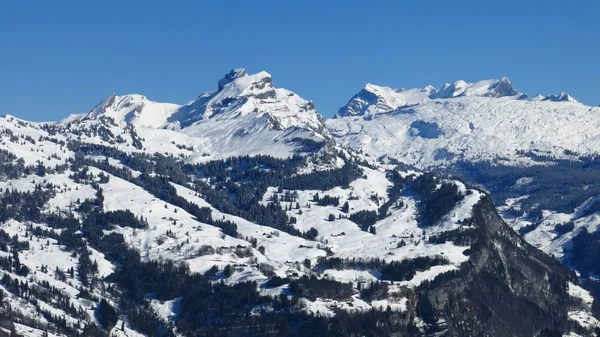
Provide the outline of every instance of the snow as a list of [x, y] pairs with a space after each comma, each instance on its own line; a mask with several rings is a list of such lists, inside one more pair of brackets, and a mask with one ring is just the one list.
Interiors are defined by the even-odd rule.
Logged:
[[590, 293], [590, 292], [577, 285], [576, 285], [569, 281], [568, 286], [568, 292], [570, 296], [575, 297], [580, 299], [586, 304], [591, 306], [594, 300], [593, 296]]
[[[591, 232], [595, 232], [600, 226], [600, 214], [594, 213], [586, 216], [582, 216], [584, 211], [600, 197], [596, 196], [587, 200], [570, 214], [547, 210], [542, 210], [542, 218], [538, 221], [535, 229], [527, 233], [523, 236], [526, 241], [536, 247], [548, 254], [560, 259], [571, 249], [573, 238], [577, 236], [584, 228]], [[507, 200], [506, 204], [499, 208], [504, 219], [512, 228], [517, 230], [533, 223], [524, 215], [516, 217], [505, 211], [509, 208], [513, 208], [520, 209], [520, 201], [527, 196]], [[555, 225], [568, 223], [573, 221], [574, 229], [559, 236], [555, 229]]]
[[392, 301], [387, 299], [385, 300], [375, 300], [371, 302], [371, 306], [377, 310], [381, 310], [385, 311], [388, 307], [393, 311], [399, 311], [403, 312], [407, 310], [407, 300], [406, 298], [402, 298], [399, 302]]
[[[280, 158], [297, 154], [301, 145], [290, 141], [297, 138], [326, 142], [332, 135], [339, 144], [331, 144], [332, 149], [349, 154], [345, 147], [363, 152], [362, 157], [377, 165], [378, 169], [364, 168], [365, 175], [343, 188], [297, 191], [299, 208], [285, 211], [298, 220], [294, 226], [302, 232], [315, 227], [319, 233], [314, 242], [216, 210], [190, 187], [173, 184], [179, 196], [202, 207], [210, 207], [214, 219], [224, 219], [237, 223], [239, 237], [225, 236], [219, 228], [200, 222], [184, 210], [160, 200], [138, 186], [111, 175], [108, 182], [102, 185], [105, 210], [129, 210], [148, 221], [150, 227], [144, 230], [116, 226], [112, 231], [123, 234], [127, 244], [138, 250], [145, 260], [167, 259], [187, 264], [193, 272], [203, 273], [214, 266], [236, 265], [233, 276], [222, 280], [228, 284], [255, 280], [262, 294], [276, 295], [289, 293], [287, 286], [269, 289], [263, 286], [268, 278], [257, 266], [269, 268], [280, 277], [316, 276], [345, 282], [364, 283], [381, 279], [377, 271], [356, 269], [311, 271], [302, 264], [307, 259], [315, 266], [318, 259], [331, 253], [333, 257], [379, 259], [389, 262], [425, 256], [447, 258], [449, 263], [417, 272], [411, 280], [390, 284], [390, 291], [404, 287], [412, 288], [443, 273], [458, 269], [469, 257], [463, 253], [469, 248], [451, 243], [432, 244], [426, 238], [439, 233], [461, 228], [484, 193], [453, 180], [465, 198], [435, 226], [421, 229], [418, 222], [418, 197], [406, 193], [401, 196], [402, 207], [391, 206], [386, 217], [375, 223], [376, 234], [363, 231], [339, 209], [347, 200], [351, 213], [363, 210], [376, 211], [388, 198], [387, 191], [391, 184], [383, 169], [393, 169], [373, 159], [385, 156], [421, 168], [449, 164], [459, 160], [495, 160], [513, 165], [525, 165], [531, 162], [517, 151], [539, 150], [562, 159], [567, 149], [582, 154], [597, 153], [600, 148], [600, 121], [593, 116], [599, 111], [576, 103], [568, 94], [546, 99], [519, 99], [507, 79], [474, 82], [457, 81], [438, 90], [432, 87], [404, 90], [369, 84], [349, 102], [349, 117], [340, 117], [324, 123], [311, 102], [285, 89], [274, 88], [270, 74], [265, 72], [249, 75], [239, 68], [219, 84], [219, 88], [183, 105], [153, 102], [141, 95], [111, 95], [86, 115], [73, 115], [54, 125], [62, 130], [53, 136], [43, 129], [43, 124], [26, 122], [10, 116], [0, 119], [0, 148], [14, 153], [28, 165], [35, 165], [38, 160], [49, 166], [63, 164], [75, 155], [66, 147], [41, 138], [50, 137], [58, 142], [78, 139], [87, 143], [104, 145], [126, 152], [172, 155], [192, 163], [243, 155], [265, 154]], [[46, 281], [72, 296], [72, 304], [85, 310], [93, 321], [92, 302], [76, 298], [81, 286], [77, 276], [63, 282], [56, 280], [55, 269], [77, 268], [77, 259], [51, 239], [27, 238], [24, 233], [27, 225], [48, 229], [45, 224], [29, 224], [12, 220], [0, 225], [6, 232], [30, 243], [30, 248], [19, 254], [21, 262], [35, 272], [20, 281], [32, 284]], [[559, 256], [583, 227], [594, 231], [600, 224], [600, 215], [580, 216], [592, 199], [571, 214], [544, 211], [541, 224], [524, 238], [549, 253]], [[38, 184], [50, 182], [56, 186], [56, 195], [43, 211], [68, 210], [78, 201], [93, 197], [96, 192], [89, 184], [77, 184], [70, 179], [70, 170], [62, 174], [33, 175], [0, 183], [0, 188], [30, 191]], [[377, 309], [407, 310], [407, 298], [394, 298], [365, 303], [357, 292], [345, 301], [319, 299], [314, 302], [301, 299], [306, 311], [331, 316], [336, 308], [351, 311]], [[161, 317], [171, 320], [178, 309], [178, 298], [163, 302], [152, 300], [152, 306]], [[39, 309], [5, 291], [8, 302], [29, 317], [36, 317]], [[101, 278], [110, 275], [116, 268], [98, 251], [89, 249], [92, 260], [97, 261]], [[599, 325], [587, 309], [569, 312], [570, 318], [585, 327]], [[593, 300], [589, 292], [569, 282], [569, 293], [589, 308]], [[319, 206], [312, 201], [316, 193], [340, 198], [340, 206]], [[558, 237], [554, 225], [574, 221], [576, 230]], [[509, 218], [504, 215], [515, 230], [531, 223], [524, 217]], [[114, 167], [125, 168], [118, 160], [89, 155], [87, 159], [106, 160]], [[137, 149], [127, 123], [132, 123], [143, 147]], [[235, 254], [236, 247], [244, 247], [252, 252], [252, 257], [240, 257]], [[41, 300], [39, 306], [57, 315], [66, 314]], [[298, 174], [324, 169], [324, 165], [308, 164]], [[507, 207], [518, 208], [524, 197], [507, 200]], [[267, 204], [278, 188], [270, 187], [262, 199]], [[112, 331], [119, 336], [136, 336], [127, 326], [125, 331]], [[203, 255], [198, 252], [204, 246], [211, 246], [216, 252]], [[339, 168], [345, 162], [338, 158], [328, 165]], [[258, 248], [253, 248], [245, 238], [256, 238]], [[531, 178], [522, 178], [516, 184], [524, 185], [532, 182]], [[115, 118], [116, 124], [102, 120], [101, 116]], [[421, 172], [410, 170], [399, 173], [403, 176]], [[105, 128], [110, 135], [99, 134], [97, 128]], [[91, 167], [90, 172], [96, 175], [103, 171]], [[40, 335], [33, 329], [24, 335]], [[336, 220], [328, 221], [329, 214], [335, 214]]]
[[[113, 118], [119, 126], [109, 128], [114, 134], [129, 139], [128, 133], [123, 130], [126, 122], [134, 125], [147, 151], [186, 156], [192, 163], [243, 155], [269, 155], [280, 158], [290, 157], [301, 149], [296, 139], [309, 139], [320, 142], [330, 137], [320, 115], [311, 102], [286, 89], [274, 88], [270, 74], [264, 72], [248, 75], [241, 69], [233, 71], [232, 77], [226, 81], [220, 81], [219, 90], [203, 94], [196, 99], [184, 105], [154, 102], [141, 95], [133, 94], [120, 96], [113, 94], [102, 101], [84, 117], [72, 116], [64, 121], [62, 125], [75, 128], [89, 126], [98, 118], [104, 116]], [[128, 151], [139, 151], [123, 144], [116, 144], [117, 148]], [[89, 139], [84, 135], [83, 140], [99, 144], [104, 143], [100, 138]], [[192, 147], [194, 151], [175, 147], [180, 144]]]
[[110, 117], [118, 121], [123, 121], [131, 123], [137, 126], [143, 126], [153, 128], [158, 128], [167, 123], [168, 119], [180, 106], [176, 104], [155, 102], [148, 100], [145, 96], [134, 94], [119, 96], [112, 94], [97, 105], [90, 113], [85, 116], [87, 118], [94, 118], [100, 116], [105, 116]]
[[588, 311], [570, 311], [568, 314], [568, 318], [573, 321], [577, 322], [578, 324], [584, 328], [589, 328], [600, 327], [600, 321], [599, 321]]
[[156, 313], [161, 317], [167, 318], [172, 321], [176, 316], [179, 311], [180, 302], [180, 298], [171, 300], [167, 301], [161, 301], [154, 299], [151, 300], [150, 303]]
[[[14, 324], [17, 334], [28, 337], [41, 337], [45, 336], [45, 331], [30, 327], [22, 324], [16, 323]], [[47, 332], [47, 336], [50, 337], [57, 337], [62, 336], [64, 335], [60, 335], [49, 332]]]
[[313, 314], [320, 317], [332, 317], [336, 314], [330, 309], [325, 301], [321, 299], [317, 299], [316, 301], [312, 302], [306, 299], [300, 299], [300, 303], [305, 306], [305, 311]]
[[[228, 236], [222, 234], [220, 229], [211, 225], [198, 222], [194, 217], [182, 209], [166, 203], [155, 197], [140, 187], [129, 183], [117, 177], [110, 175], [109, 182], [102, 185], [104, 197], [104, 207], [105, 211], [124, 210], [129, 210], [138, 216], [142, 216], [149, 224], [149, 228], [144, 230], [117, 227], [113, 230], [123, 234], [128, 244], [138, 249], [143, 257], [155, 260], [161, 258], [166, 258], [178, 261], [189, 259], [191, 271], [207, 271], [213, 264], [222, 265], [234, 262], [233, 258], [224, 257], [224, 261], [220, 256], [207, 259], [203, 257], [195, 258], [196, 252], [202, 245], [206, 245], [230, 249], [239, 245], [244, 247], [249, 246], [248, 242]], [[168, 236], [166, 231], [172, 231], [172, 235]]]
[[378, 278], [370, 272], [365, 270], [358, 270], [348, 269], [340, 270], [332, 269], [328, 269], [323, 271], [321, 275], [325, 278], [329, 278], [337, 280], [337, 281], [349, 283], [350, 282], [369, 282], [378, 280]]
[[121, 96], [111, 95], [97, 105], [86, 117], [91, 118], [102, 116], [112, 117], [118, 122], [128, 122], [140, 127], [155, 128], [182, 129], [205, 120], [225, 120], [236, 119], [252, 113], [256, 118], [267, 114], [276, 119], [283, 129], [298, 127], [315, 131], [323, 128], [321, 118], [312, 107], [312, 103], [285, 89], [273, 88], [271, 75], [263, 71], [256, 74], [248, 75], [242, 69], [238, 69], [234, 78], [224, 82], [220, 81], [219, 90], [203, 94], [196, 99], [184, 105], [152, 102], [142, 95], [134, 94]]
[[[492, 97], [466, 96], [449, 99], [432, 99], [416, 105], [374, 115], [369, 118], [349, 117], [330, 119], [326, 124], [334, 138], [342, 145], [375, 157], [386, 156], [420, 168], [451, 164], [459, 160], [482, 161], [489, 160], [511, 165], [527, 165], [533, 162], [518, 151], [537, 151], [559, 158], [571, 158], [564, 151], [569, 150], [582, 155], [600, 153], [600, 119], [596, 118], [597, 110], [577, 103], [521, 100], [510, 97]], [[415, 127], [425, 126], [437, 132], [424, 134], [415, 131]]]
[[506, 77], [499, 80], [495, 79], [481, 81], [474, 83], [468, 83], [462, 80], [459, 80], [453, 83], [446, 83], [438, 90], [429, 85], [421, 89], [416, 88], [407, 90], [403, 89], [393, 89], [389, 87], [380, 86], [369, 83], [344, 106], [338, 112], [336, 117], [357, 116], [366, 116], [369, 118], [374, 114], [390, 112], [402, 107], [416, 105], [435, 99], [445, 99], [463, 96], [497, 97], [508, 96], [515, 96], [519, 94], [512, 86], [510, 82]]
[[424, 281], [430, 281], [439, 275], [449, 271], [455, 270], [459, 269], [453, 265], [442, 265], [440, 266], [434, 266], [429, 269], [425, 271], [418, 271], [412, 279], [408, 281], [403, 281], [399, 283], [405, 286], [412, 287], [416, 287]]

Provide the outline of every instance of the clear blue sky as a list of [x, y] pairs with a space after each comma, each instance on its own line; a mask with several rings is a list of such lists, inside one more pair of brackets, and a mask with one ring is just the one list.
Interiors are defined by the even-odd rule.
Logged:
[[24, 1], [0, 2], [0, 114], [11, 114], [30, 120], [55, 120], [72, 113], [87, 112], [108, 93], [141, 93], [153, 100], [180, 103], [188, 102], [202, 92], [215, 89], [219, 78], [233, 67], [245, 67], [250, 73], [265, 70], [271, 73], [276, 86], [290, 89], [313, 101], [320, 112], [329, 117], [367, 82], [395, 87], [422, 87], [428, 84], [436, 86], [459, 79], [470, 81], [507, 76], [520, 91], [530, 94], [566, 91], [584, 103], [594, 105], [600, 104], [600, 1], [334, 1]]

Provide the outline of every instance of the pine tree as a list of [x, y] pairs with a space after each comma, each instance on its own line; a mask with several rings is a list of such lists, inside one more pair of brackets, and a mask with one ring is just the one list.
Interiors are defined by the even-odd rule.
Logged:
[[342, 212], [347, 213], [348, 213], [350, 208], [349, 209], [349, 204], [347, 200], [342, 207]]

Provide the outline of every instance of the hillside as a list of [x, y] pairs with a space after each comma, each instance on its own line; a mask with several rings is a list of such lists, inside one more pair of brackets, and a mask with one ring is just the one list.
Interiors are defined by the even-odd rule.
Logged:
[[[499, 214], [488, 191], [473, 182], [479, 169], [471, 168], [467, 183], [442, 172], [427, 172], [438, 163], [426, 154], [453, 142], [465, 147], [464, 161], [492, 148], [473, 149], [475, 140], [460, 142], [461, 137], [431, 130], [429, 116], [444, 130], [448, 111], [432, 110], [441, 104], [460, 116], [459, 105], [471, 112], [497, 106], [497, 115], [516, 104], [563, 109], [582, 106], [572, 102], [546, 102], [517, 99], [504, 80], [432, 90], [420, 103], [403, 98], [412, 104], [392, 111], [338, 118], [324, 122], [311, 103], [286, 90], [273, 88], [271, 77], [265, 71], [251, 76], [238, 68], [218, 81], [217, 90], [184, 105], [151, 102], [142, 95], [110, 96], [89, 113], [57, 123], [32, 123], [10, 116], [0, 118], [0, 296], [2, 303], [0, 335], [13, 332], [25, 336], [267, 336], [595, 336], [598, 326], [594, 298], [573, 272], [523, 239], [504, 221], [510, 212], [503, 208]], [[412, 142], [389, 148], [356, 148], [354, 140], [376, 133], [377, 125], [395, 125], [398, 133], [404, 124], [423, 121]], [[365, 127], [358, 134], [341, 136], [335, 125]], [[593, 201], [578, 210], [579, 219], [596, 215]], [[423, 149], [415, 162], [402, 146]], [[498, 186], [499, 196], [514, 201]], [[519, 158], [511, 166], [521, 168]]]

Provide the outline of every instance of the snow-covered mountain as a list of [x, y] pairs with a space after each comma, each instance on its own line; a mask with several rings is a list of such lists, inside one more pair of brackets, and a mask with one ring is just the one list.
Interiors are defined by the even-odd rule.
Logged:
[[[503, 218], [530, 243], [559, 259], [579, 272], [582, 278], [593, 277], [599, 272], [591, 266], [598, 262], [595, 258], [600, 252], [594, 248], [600, 241], [597, 230], [600, 225], [599, 211], [600, 185], [596, 182], [600, 172], [597, 157], [600, 153], [600, 108], [583, 105], [566, 93], [534, 96], [530, 98], [516, 90], [508, 79], [482, 81], [471, 84], [461, 81], [445, 85], [439, 89], [396, 90], [368, 85], [341, 108], [336, 118], [327, 121], [327, 125], [337, 143], [360, 153], [367, 158], [411, 165], [423, 169], [434, 169], [460, 176], [489, 190], [502, 210]], [[404, 93], [410, 93], [414, 99], [407, 99]]]
[[[291, 91], [274, 87], [271, 75], [265, 72], [248, 75], [244, 69], [233, 69], [218, 81], [217, 90], [205, 93], [188, 103], [183, 105], [153, 102], [141, 95], [110, 95], [84, 116], [80, 116], [80, 120], [92, 120], [103, 116], [113, 118], [116, 122], [128, 123], [137, 126], [143, 136], [157, 133], [154, 129], [173, 130], [177, 133], [159, 132], [171, 138], [185, 137], [191, 140], [185, 144], [196, 147], [196, 158], [203, 160], [241, 155], [269, 154], [279, 157], [288, 157], [307, 148], [306, 143], [322, 143], [331, 138], [322, 117], [316, 110], [312, 102], [304, 99]], [[71, 122], [75, 118], [70, 118], [64, 122]]]
[[526, 95], [522, 94], [515, 89], [507, 78], [503, 78], [499, 80], [486, 80], [473, 83], [468, 83], [462, 80], [457, 81], [453, 83], [445, 83], [439, 90], [430, 85], [420, 89], [411, 89], [407, 90], [402, 88], [396, 89], [374, 85], [369, 83], [358, 93], [350, 99], [348, 103], [337, 112], [336, 117], [357, 116], [370, 116], [377, 113], [389, 112], [405, 106], [410, 106], [426, 102], [433, 99], [463, 97], [502, 97], [509, 96], [521, 99], [526, 98]]
[[[532, 223], [525, 202], [541, 205], [537, 181], [549, 172], [520, 172], [502, 180], [520, 179], [510, 189], [522, 199], [510, 199], [498, 214], [486, 190], [455, 179], [424, 172], [435, 166], [489, 159], [519, 167], [532, 161], [530, 152], [556, 154], [572, 159], [596, 149], [597, 126], [591, 117], [596, 110], [563, 97], [526, 99], [505, 79], [405, 90], [367, 85], [334, 119], [324, 122], [311, 103], [288, 90], [275, 88], [268, 73], [247, 74], [244, 69], [234, 69], [217, 82], [217, 88], [185, 104], [156, 103], [140, 95], [110, 96], [85, 115], [75, 115], [57, 123], [33, 123], [10, 116], [0, 118], [0, 328], [0, 335], [14, 329], [19, 335], [165, 336], [211, 335], [248, 336], [280, 335], [299, 336], [362, 335], [403, 336], [593, 336], [600, 325], [593, 309], [594, 298], [563, 265], [528, 244], [503, 221], [507, 219], [516, 231]], [[522, 235], [547, 252], [554, 254], [585, 227], [595, 229], [597, 198], [591, 198], [573, 213], [542, 212], [540, 226]], [[551, 231], [558, 231], [553, 218], [574, 220], [574, 230], [554, 241]], [[418, 169], [395, 166], [396, 162], [416, 165]], [[594, 192], [596, 186], [586, 180], [587, 190]]]
[[[377, 320], [377, 326], [364, 326], [365, 332], [403, 331], [408, 336], [423, 336], [430, 332], [499, 335], [501, 326], [527, 320], [513, 335], [524, 336], [547, 329], [590, 336], [599, 323], [591, 312], [591, 295], [555, 261], [527, 244], [500, 219], [487, 195], [458, 181], [375, 163], [367, 164], [342, 148], [336, 149], [339, 166], [320, 168], [320, 153], [309, 153], [306, 158], [234, 157], [229, 160], [190, 164], [186, 144], [164, 142], [161, 133], [176, 134], [175, 130], [154, 130], [155, 135], [140, 136], [140, 128], [101, 117], [62, 124], [31, 123], [12, 117], [0, 118], [0, 266], [3, 309], [18, 323], [6, 326], [23, 334], [41, 335], [45, 329], [57, 337], [80, 333], [98, 336], [144, 336], [158, 327], [176, 335], [189, 336], [212, 329], [230, 332], [233, 326], [242, 335], [265, 335], [264, 331], [304, 337], [307, 329], [326, 321], [329, 331], [346, 331], [350, 320]], [[527, 307], [527, 313], [516, 317], [506, 314], [504, 307]], [[482, 304], [494, 313], [485, 317], [463, 313], [480, 312]], [[294, 325], [273, 326], [273, 319], [293, 320]], [[515, 295], [509, 288], [523, 289]]]
[[171, 115], [180, 108], [180, 105], [168, 103], [160, 103], [148, 100], [145, 96], [134, 94], [120, 96], [115, 94], [111, 94], [97, 105], [87, 114], [80, 118], [96, 118], [102, 116], [110, 117], [117, 121], [121, 121], [143, 127], [160, 128], [164, 126]]
[[[514, 89], [506, 78], [499, 80], [482, 81], [471, 84], [459, 81], [438, 89], [397, 91], [368, 85], [343, 108], [336, 118], [327, 121], [327, 126], [334, 137], [340, 144], [375, 157], [385, 156], [420, 168], [449, 164], [460, 160], [481, 161], [489, 160], [520, 165], [531, 161], [526, 154], [532, 152], [563, 158], [570, 158], [571, 154], [588, 155], [600, 153], [600, 119], [596, 118], [600, 109], [580, 104], [566, 94], [529, 99]], [[411, 93], [408, 97], [418, 97], [418, 99], [407, 99], [405, 93]]]
[[101, 116], [109, 117], [138, 126], [181, 130], [192, 127], [207, 121], [221, 121], [233, 119], [243, 119], [247, 117], [269, 121], [271, 129], [282, 130], [293, 128], [305, 129], [320, 134], [326, 135], [326, 131], [323, 125], [322, 116], [316, 111], [312, 102], [304, 99], [291, 91], [274, 87], [271, 75], [263, 71], [256, 74], [247, 74], [244, 69], [233, 69], [218, 81], [218, 89], [214, 91], [203, 93], [196, 99], [184, 105], [154, 102], [149, 100], [144, 96], [135, 94], [120, 96], [113, 94], [102, 101], [87, 114], [84, 118], [95, 118]]

